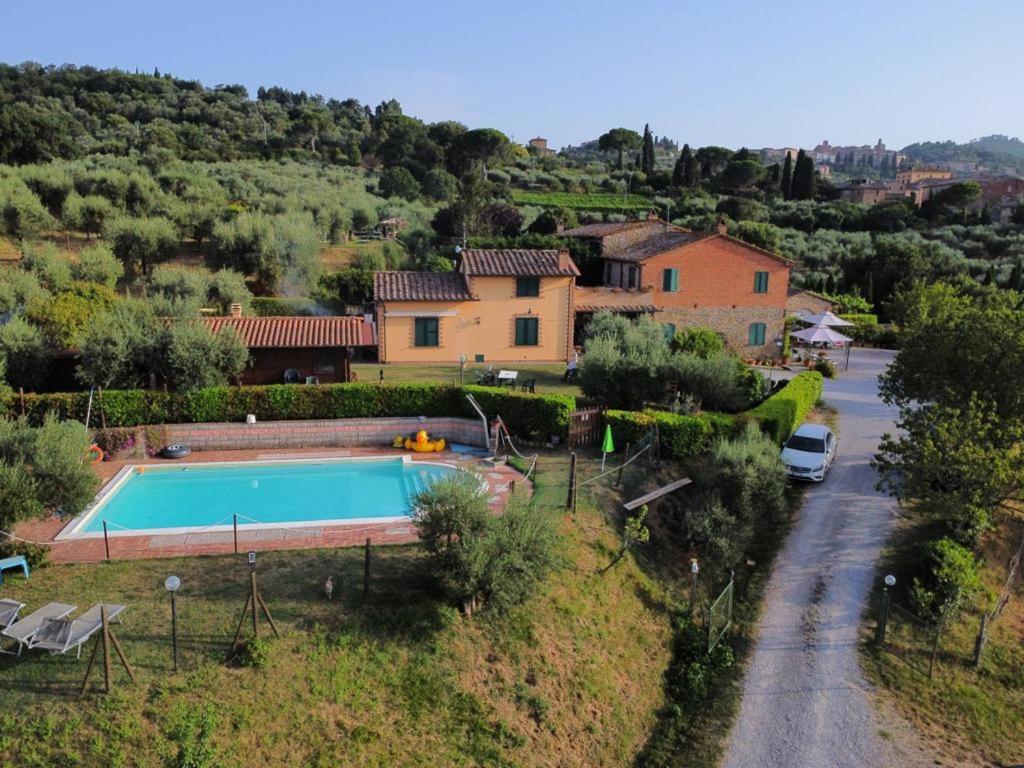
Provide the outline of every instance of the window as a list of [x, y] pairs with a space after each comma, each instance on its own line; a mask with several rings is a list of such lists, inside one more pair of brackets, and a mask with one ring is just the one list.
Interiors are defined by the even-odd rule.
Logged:
[[678, 269], [674, 268], [667, 268], [663, 270], [663, 291], [668, 292], [677, 292], [679, 289], [679, 278]]
[[762, 346], [765, 344], [766, 330], [766, 323], [753, 323], [749, 326], [748, 335], [748, 346]]
[[534, 346], [538, 345], [538, 329], [539, 321], [537, 317], [515, 318], [515, 346]]
[[663, 326], [664, 334], [667, 341], [671, 342], [675, 337], [676, 332], [676, 328], [675, 324], [671, 323], [664, 323]]
[[333, 375], [336, 371], [336, 353], [329, 351], [314, 351], [313, 370], [315, 374], [328, 374]]
[[636, 287], [637, 281], [637, 268], [634, 266], [630, 266], [628, 269], [628, 281], [627, 288], [632, 289]]
[[415, 318], [415, 347], [435, 347], [439, 346], [439, 320], [436, 318]]
[[763, 294], [768, 292], [768, 285], [769, 273], [764, 271], [755, 272], [754, 288], [754, 292]]
[[611, 262], [605, 262], [605, 269], [604, 282], [606, 285], [610, 285], [612, 280], [612, 266]]
[[520, 277], [516, 279], [516, 297], [535, 297], [539, 296], [539, 287], [540, 279], [537, 277]]

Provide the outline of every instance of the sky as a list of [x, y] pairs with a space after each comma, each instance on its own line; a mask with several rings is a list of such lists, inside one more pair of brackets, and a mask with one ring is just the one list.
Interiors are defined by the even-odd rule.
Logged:
[[619, 125], [641, 130], [649, 122], [654, 133], [696, 146], [759, 147], [872, 144], [881, 137], [891, 149], [926, 140], [966, 140], [994, 133], [1024, 136], [1024, 99], [1020, 99], [1020, 75], [1024, 70], [1024, 3], [1017, 0], [811, 2], [807, 0], [648, 1], [641, 4], [606, 1], [395, 0], [379, 3], [236, 0], [149, 2], [145, 0], [6, 0], [0, 8], [0, 62], [86, 65], [168, 73], [208, 85], [242, 83], [253, 95], [259, 85], [273, 85], [370, 103], [396, 98], [405, 112], [428, 121], [456, 119], [472, 127], [496, 127], [520, 143], [540, 134], [556, 147], [579, 143]]

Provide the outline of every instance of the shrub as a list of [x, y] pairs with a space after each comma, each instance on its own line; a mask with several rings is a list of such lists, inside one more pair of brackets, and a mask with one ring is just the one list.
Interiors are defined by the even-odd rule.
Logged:
[[823, 387], [823, 377], [818, 371], [809, 371], [798, 374], [781, 389], [748, 413], [760, 422], [762, 429], [780, 445], [785, 442], [820, 398]]
[[925, 573], [920, 577], [915, 577], [911, 589], [911, 600], [916, 610], [923, 616], [932, 620], [951, 620], [967, 605], [982, 587], [976, 559], [970, 549], [948, 538], [944, 538], [927, 544], [924, 550]]
[[430, 554], [434, 574], [450, 597], [458, 603], [469, 617], [478, 608], [486, 604], [497, 610], [504, 610], [525, 600], [540, 582], [556, 565], [557, 535], [551, 517], [516, 498], [511, 499], [501, 517], [495, 517], [490, 511], [486, 492], [475, 475], [468, 472], [459, 473], [436, 480], [414, 498], [414, 523], [426, 549]]
[[820, 358], [815, 363], [813, 370], [821, 374], [823, 378], [830, 379], [835, 378], [836, 372], [835, 366], [831, 360], [826, 358]]
[[257, 316], [299, 316], [315, 314], [316, 304], [311, 298], [265, 297], [256, 297], [251, 300], [251, 306], [253, 313]]
[[692, 327], [677, 331], [671, 343], [672, 351], [688, 353], [704, 359], [716, 356], [723, 352], [725, 348], [725, 342], [721, 335], [712, 329], [703, 327]]
[[735, 430], [735, 421], [727, 415], [710, 412], [690, 415], [649, 410], [638, 412], [610, 410], [606, 415], [607, 423], [611, 426], [615, 444], [624, 446], [627, 441], [635, 445], [653, 428], [657, 426], [662, 457], [684, 459], [708, 452], [717, 439], [731, 435]]
[[[536, 395], [475, 386], [459, 387], [429, 384], [391, 384], [383, 386], [354, 382], [313, 387], [280, 385], [237, 387], [210, 387], [183, 392], [168, 392], [153, 390], [105, 390], [94, 406], [103, 409], [107, 427], [129, 427], [165, 423], [194, 423], [214, 421], [242, 421], [250, 412], [262, 420], [327, 419], [411, 416], [448, 416], [478, 418], [464, 394], [471, 393], [488, 416], [500, 415], [513, 433], [523, 437], [567, 436], [569, 416], [576, 406], [574, 397], [561, 395]], [[60, 418], [84, 421], [88, 402], [88, 392], [25, 394], [25, 414], [30, 423], [41, 424], [48, 413], [54, 413]], [[19, 411], [22, 402], [18, 396], [8, 393], [2, 402], [10, 413]]]

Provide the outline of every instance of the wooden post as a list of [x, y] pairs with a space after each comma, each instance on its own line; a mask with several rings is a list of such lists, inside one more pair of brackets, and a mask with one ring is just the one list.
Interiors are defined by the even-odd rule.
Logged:
[[566, 508], [575, 510], [575, 495], [576, 473], [577, 455], [573, 451], [570, 455], [570, 461], [569, 478]]
[[515, 480], [510, 480], [508, 487], [508, 496], [511, 497], [514, 493], [516, 484]]
[[279, 633], [268, 607], [260, 594], [257, 592], [257, 598], [260, 606], [275, 636], [279, 636]]
[[238, 554], [239, 551], [238, 546], [238, 518], [237, 514], [233, 514], [233, 529], [234, 549], [234, 553]]
[[79, 694], [80, 698], [84, 696], [87, 688], [89, 680], [102, 639], [103, 638], [97, 637], [91, 654], [90, 655], [85, 676], [83, 680], [82, 686]]
[[623, 462], [620, 466], [615, 483], [613, 487], [617, 489], [621, 487], [621, 483], [625, 464], [629, 457], [630, 447], [630, 442], [626, 442], [623, 454]]
[[365, 542], [364, 565], [364, 583], [363, 598], [364, 602], [368, 599], [370, 578], [371, 560], [371, 539], [368, 537]]
[[933, 668], [937, 656], [942, 628], [941, 620], [940, 623], [936, 625], [929, 662], [928, 674], [928, 678], [931, 679], [933, 675]]
[[110, 640], [110, 633], [106, 606], [101, 604], [102, 639], [103, 649], [104, 675], [105, 692], [109, 694], [111, 690], [112, 674], [111, 645]]
[[990, 616], [986, 613], [982, 613], [980, 620], [979, 632], [976, 638], [974, 652], [974, 665], [976, 669], [981, 669], [984, 649], [987, 639], [987, 627]]
[[102, 387], [98, 387], [98, 403], [99, 407], [101, 424], [101, 428], [106, 429], [105, 413], [103, 405], [103, 391]]
[[19, 394], [21, 414], [24, 417], [26, 414], [25, 393], [23, 387], [19, 387]]
[[108, 535], [108, 530], [107, 521], [103, 519], [103, 529], [105, 552], [105, 556], [106, 562], [110, 562], [110, 551]]
[[239, 641], [246, 616], [248, 612], [251, 599], [251, 593], [247, 598], [247, 599], [239, 620], [231, 647], [229, 658], [233, 655], [238, 646]]
[[109, 636], [114, 648], [132, 683], [135, 683], [134, 673], [124, 653], [116, 636], [111, 632]]
[[250, 599], [252, 610], [252, 625], [254, 640], [258, 635], [258, 607], [257, 603], [258, 597], [255, 571], [250, 571]]

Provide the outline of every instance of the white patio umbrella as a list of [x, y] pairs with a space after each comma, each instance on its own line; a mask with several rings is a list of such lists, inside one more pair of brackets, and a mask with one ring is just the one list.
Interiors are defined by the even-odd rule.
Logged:
[[833, 330], [827, 325], [823, 323], [819, 323], [812, 326], [790, 334], [791, 338], [797, 339], [809, 343], [819, 343], [826, 342], [834, 344], [847, 344], [853, 339]]
[[810, 325], [823, 325], [833, 327], [853, 326], [854, 324], [839, 317], [830, 311], [817, 314], [802, 315], [798, 316], [799, 320]]

